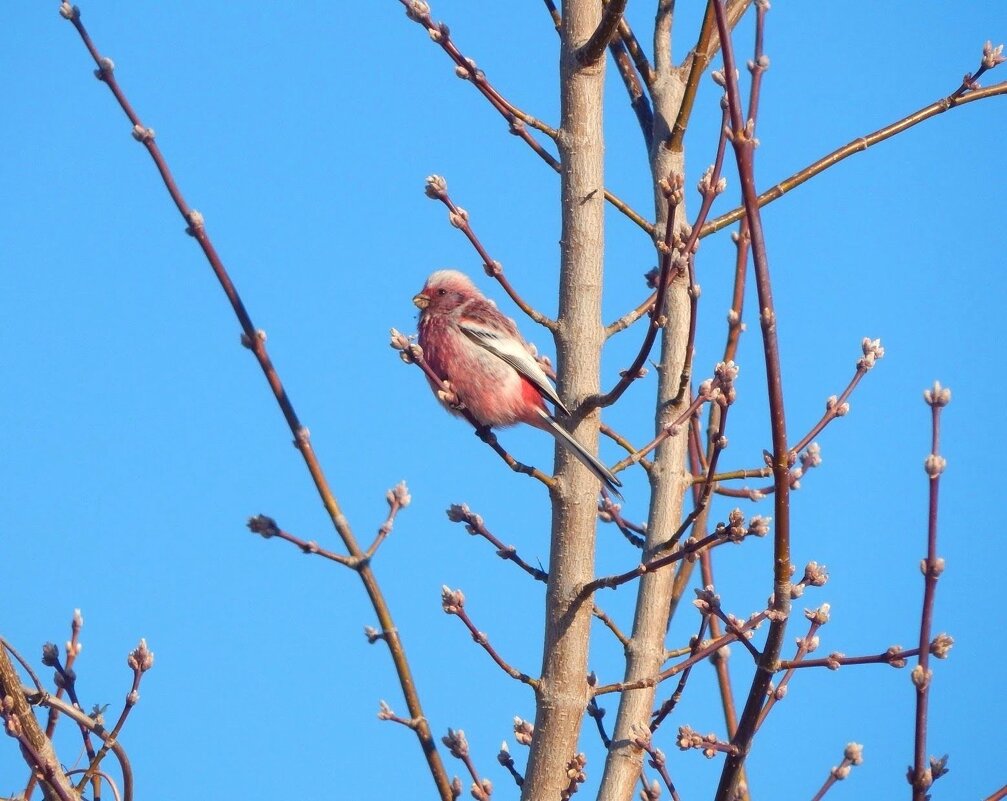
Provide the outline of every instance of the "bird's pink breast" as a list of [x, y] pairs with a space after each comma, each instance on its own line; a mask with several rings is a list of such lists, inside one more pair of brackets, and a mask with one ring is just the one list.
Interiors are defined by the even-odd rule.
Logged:
[[[523, 422], [538, 426], [541, 422], [536, 410], [545, 408], [543, 401], [535, 388], [507, 363], [470, 340], [448, 319], [425, 315], [420, 319], [419, 340], [426, 360], [435, 373], [450, 382], [455, 392], [480, 424], [501, 427]], [[435, 391], [441, 389], [430, 382]]]

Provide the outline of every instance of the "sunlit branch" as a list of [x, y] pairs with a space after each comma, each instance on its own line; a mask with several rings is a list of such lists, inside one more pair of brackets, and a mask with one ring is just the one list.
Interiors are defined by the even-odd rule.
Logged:
[[482, 260], [484, 270], [488, 276], [495, 279], [519, 308], [530, 318], [551, 331], [556, 331], [557, 323], [532, 307], [518, 294], [507, 278], [500, 262], [492, 258], [475, 233], [470, 225], [468, 212], [456, 205], [448, 194], [446, 181], [442, 176], [432, 175], [426, 179], [426, 193], [428, 197], [440, 201], [449, 209], [449, 222], [464, 234], [477, 252]]

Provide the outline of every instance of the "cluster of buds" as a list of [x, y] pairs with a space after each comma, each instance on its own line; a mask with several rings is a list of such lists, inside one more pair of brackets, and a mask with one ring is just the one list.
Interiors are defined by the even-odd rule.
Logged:
[[470, 792], [473, 798], [477, 801], [489, 801], [493, 791], [493, 786], [491, 780], [487, 778], [483, 778], [477, 782], [473, 782], [470, 788]]
[[715, 593], [713, 585], [709, 585], [703, 588], [694, 589], [697, 597], [693, 603], [699, 610], [705, 614], [709, 614], [716, 610], [720, 610], [720, 596]]
[[806, 566], [802, 583], [806, 585], [818, 587], [824, 586], [827, 582], [829, 577], [825, 565], [819, 565], [816, 561], [811, 561]]
[[136, 672], [142, 673], [152, 668], [154, 661], [154, 656], [153, 652], [149, 650], [145, 639], [141, 638], [136, 648], [131, 651], [128, 656], [127, 663], [130, 668]]
[[576, 791], [576, 785], [580, 784], [586, 781], [586, 774], [585, 769], [587, 761], [586, 755], [582, 752], [575, 754], [567, 764], [566, 774], [570, 784], [566, 791], [571, 795]]
[[391, 508], [405, 508], [410, 504], [411, 498], [406, 483], [404, 481], [400, 482], [387, 492], [386, 499]]
[[703, 197], [711, 196], [715, 197], [725, 191], [727, 186], [727, 179], [719, 176], [715, 183], [713, 179], [714, 168], [711, 164], [707, 168], [697, 185], [697, 189]]
[[469, 746], [465, 734], [463, 730], [454, 730], [449, 728], [446, 736], [442, 737], [442, 741], [445, 746], [453, 757], [463, 759], [469, 755]]
[[991, 41], [987, 40], [983, 46], [982, 65], [985, 69], [991, 69], [1002, 63], [1004, 63], [1007, 59], [1003, 54], [1004, 45], [993, 46]]
[[452, 615], [458, 615], [464, 608], [465, 598], [462, 590], [453, 590], [444, 585], [442, 588], [441, 602], [443, 611], [447, 614]]
[[844, 760], [840, 765], [832, 768], [830, 775], [836, 780], [843, 780], [847, 778], [853, 766], [860, 766], [863, 762], [863, 745], [851, 741], [844, 750]]
[[950, 388], [943, 387], [940, 382], [935, 380], [932, 388], [928, 389], [923, 392], [923, 396], [926, 403], [933, 407], [943, 407], [948, 405], [951, 399], [951, 392]]
[[526, 746], [530, 746], [531, 744], [534, 732], [534, 724], [519, 717], [515, 717], [513, 723], [513, 730], [516, 741], [520, 744]]
[[484, 525], [483, 517], [471, 511], [467, 504], [452, 504], [446, 512], [449, 521], [456, 523], [465, 523], [467, 532], [472, 535], [478, 534]]
[[885, 351], [879, 338], [872, 340], [866, 337], [862, 341], [862, 348], [863, 356], [857, 361], [857, 369], [863, 371], [867, 371], [871, 369], [875, 366], [876, 362], [884, 357]]
[[[804, 613], [805, 617], [813, 624], [817, 627], [824, 625], [829, 622], [830, 616], [830, 604], [826, 603], [815, 609], [806, 609]], [[814, 650], [814, 648], [808, 648], [808, 650]], [[800, 641], [797, 643], [800, 645]]]
[[704, 735], [700, 734], [687, 725], [679, 726], [677, 742], [678, 747], [682, 750], [696, 749], [701, 750], [704, 756], [708, 758], [713, 758], [719, 749], [712, 747], [719, 743], [715, 734], [711, 733]]

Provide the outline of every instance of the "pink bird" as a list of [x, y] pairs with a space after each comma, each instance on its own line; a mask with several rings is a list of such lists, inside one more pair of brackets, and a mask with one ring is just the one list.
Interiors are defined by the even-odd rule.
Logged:
[[[421, 291], [412, 300], [420, 310], [418, 340], [427, 363], [437, 375], [446, 380], [469, 412], [483, 426], [502, 427], [523, 423], [548, 431], [594, 474], [606, 486], [617, 494], [621, 483], [606, 467], [567, 432], [548, 411], [544, 401], [548, 400], [565, 415], [570, 414], [512, 320], [500, 312], [492, 301], [483, 296], [467, 276], [455, 270], [440, 270], [430, 275]], [[443, 388], [431, 380], [435, 394]]]

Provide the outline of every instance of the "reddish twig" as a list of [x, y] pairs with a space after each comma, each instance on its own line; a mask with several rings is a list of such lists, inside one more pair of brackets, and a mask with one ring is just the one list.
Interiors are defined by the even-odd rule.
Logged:
[[875, 365], [885, 355], [879, 339], [872, 340], [865, 337], [862, 341], [862, 347], [863, 355], [858, 360], [855, 374], [847, 386], [838, 397], [834, 395], [829, 398], [826, 403], [826, 410], [822, 417], [802, 439], [790, 449], [792, 457], [796, 458], [797, 453], [807, 447], [818, 434], [835, 418], [846, 415], [850, 408], [848, 399], [861, 380]]
[[[688, 668], [683, 670], [679, 681], [671, 696], [656, 710], [652, 714], [652, 719], [649, 725], [651, 733], [655, 732], [674, 709], [680, 701], [692, 670], [692, 665]], [[702, 613], [698, 631], [691, 643], [690, 654], [694, 654], [697, 649], [701, 646], [709, 620], [709, 615]]]
[[404, 481], [398, 484], [386, 493], [386, 500], [389, 506], [389, 512], [385, 520], [379, 528], [374, 540], [364, 554], [364, 560], [372, 559], [378, 548], [391, 532], [397, 515], [399, 511], [409, 505], [411, 497]]
[[634, 745], [648, 753], [648, 764], [657, 771], [665, 785], [673, 801], [680, 801], [680, 797], [667, 769], [667, 762], [665, 754], [653, 745], [650, 730], [644, 730], [632, 739]]
[[281, 529], [273, 518], [260, 514], [248, 519], [247, 526], [250, 530], [266, 539], [275, 537], [291, 543], [301, 550], [305, 554], [316, 555], [353, 569], [363, 566], [364, 562], [362, 558], [356, 559], [320, 547], [316, 541], [302, 539]]
[[696, 398], [675, 418], [661, 429], [654, 439], [612, 467], [612, 472], [616, 473], [637, 462], [668, 438], [679, 434], [683, 425], [689, 422], [699, 409], [708, 402], [729, 405], [734, 402], [735, 394], [733, 382], [737, 375], [738, 369], [734, 363], [719, 363], [715, 369], [714, 379], [708, 379], [701, 384]]
[[[702, 538], [689, 540], [679, 550], [641, 562], [634, 568], [623, 573], [598, 578], [586, 584], [579, 595], [582, 599], [602, 588], [614, 589], [643, 575], [657, 570], [684, 559], [690, 559], [705, 549], [712, 548], [727, 542], [738, 544], [749, 536], [764, 537], [768, 532], [768, 520], [760, 516], [753, 516], [747, 528], [739, 510], [731, 512], [730, 525], [718, 524], [713, 532]], [[672, 538], [677, 542], [691, 523], [683, 523]]]
[[[594, 696], [617, 692], [623, 692], [655, 686], [679, 674], [693, 665], [709, 656], [724, 646], [729, 644], [737, 639], [737, 635], [732, 632], [705, 643], [699, 648], [691, 652], [688, 658], [660, 672], [654, 676], [627, 682], [620, 682], [599, 686], [592, 691]], [[743, 634], [756, 629], [769, 615], [769, 611], [763, 611], [752, 616], [740, 629]]]
[[1007, 784], [986, 798], [984, 801], [1001, 801], [1002, 799], [1007, 798]]
[[[425, 28], [433, 41], [440, 46], [456, 65], [456, 75], [470, 81], [508, 123], [510, 132], [520, 138], [547, 164], [556, 172], [560, 172], [560, 164], [557, 158], [544, 149], [527, 130], [528, 125], [556, 140], [559, 132], [516, 107], [504, 98], [488, 81], [483, 71], [477, 68], [473, 60], [464, 56], [451, 38], [449, 28], [443, 23], [435, 23], [430, 15], [428, 3], [417, 0], [398, 0], [406, 9], [407, 16]], [[603, 195], [609, 203], [650, 235], [654, 236], [655, 226], [607, 189]]]
[[674, 241], [676, 212], [683, 199], [683, 180], [681, 175], [670, 175], [667, 180], [661, 180], [661, 191], [668, 204], [668, 217], [663, 240], [658, 246], [662, 254], [661, 262], [656, 280], [655, 300], [650, 311], [650, 324], [637, 355], [630, 367], [623, 372], [618, 383], [607, 394], [586, 399], [583, 405], [583, 410], [588, 411], [598, 407], [606, 407], [615, 403], [635, 380], [643, 375], [642, 369], [656, 340], [658, 331], [665, 325], [666, 319], [663, 314], [664, 298], [672, 278], [671, 274], [673, 266], [681, 272], [685, 266], [685, 260], [674, 252]]
[[425, 190], [427, 196], [442, 203], [449, 209], [449, 222], [464, 234], [482, 259], [484, 272], [490, 277], [496, 279], [501, 286], [518, 307], [530, 318], [551, 331], [556, 331], [557, 323], [530, 306], [516, 291], [507, 278], [500, 263], [492, 258], [474, 232], [469, 223], [468, 212], [455, 204], [448, 194], [446, 181], [442, 176], [432, 175], [426, 179]]
[[863, 747], [856, 743], [849, 743], [844, 750], [844, 758], [841, 763], [830, 770], [829, 776], [811, 801], [820, 801], [825, 795], [835, 782], [843, 780], [847, 778], [853, 766], [859, 766], [863, 761]]
[[770, 684], [770, 692], [767, 700], [761, 711], [756, 724], [756, 729], [761, 727], [775, 704], [783, 699], [787, 693], [789, 682], [793, 677], [796, 666], [802, 662], [807, 654], [817, 649], [819, 642], [817, 630], [829, 620], [829, 604], [824, 604], [816, 610], [806, 610], [805, 615], [810, 622], [808, 633], [802, 638], [797, 638], [797, 650], [794, 658], [790, 663], [778, 685], [774, 688]]
[[[99, 53], [81, 22], [79, 9], [63, 1], [59, 12], [72, 23], [97, 66], [96, 75], [110, 90], [133, 126], [133, 135], [148, 151], [173, 201], [187, 224], [187, 232], [196, 239], [221, 286], [241, 326], [243, 343], [254, 355], [286, 421], [331, 521], [353, 559], [364, 555], [329, 484], [311, 444], [308, 429], [301, 424], [292, 403], [266, 350], [264, 333], [256, 328], [206, 230], [202, 215], [186, 203], [155, 140], [154, 131], [143, 125], [115, 78], [112, 61]], [[365, 565], [357, 570], [385, 633], [402, 692], [413, 717], [423, 718], [422, 707], [406, 654], [386, 601], [370, 567]], [[449, 780], [428, 726], [423, 722], [415, 731], [442, 801], [452, 801], [452, 792]]]
[[925, 461], [929, 490], [927, 544], [927, 554], [921, 565], [925, 581], [920, 627], [918, 661], [911, 674], [916, 693], [916, 708], [914, 732], [914, 763], [906, 775], [913, 789], [913, 801], [926, 801], [931, 785], [946, 772], [946, 756], [941, 759], [930, 757], [928, 767], [926, 754], [929, 692], [932, 674], [929, 663], [932, 622], [937, 582], [944, 569], [944, 559], [937, 555], [937, 544], [940, 477], [946, 466], [946, 460], [940, 454], [940, 417], [942, 409], [950, 402], [951, 392], [936, 381], [932, 388], [925, 391], [924, 398], [931, 410], [931, 450]]
[[384, 700], [379, 701], [379, 710], [377, 716], [379, 720], [393, 722], [415, 731], [420, 722], [416, 719], [404, 718], [396, 714]]
[[[996, 96], [1007, 94], [1007, 80], [985, 88], [967, 89], [965, 81], [955, 92], [920, 109], [897, 121], [866, 135], [855, 139], [795, 173], [759, 195], [756, 200], [759, 207], [767, 205], [822, 172], [844, 160], [935, 116], [968, 103]], [[741, 206], [708, 222], [700, 233], [703, 238], [745, 217], [745, 206]]]
[[472, 778], [471, 795], [478, 801], [488, 801], [492, 792], [492, 786], [488, 780], [481, 779], [473, 762], [466, 736], [462, 730], [454, 730], [449, 728], [446, 736], [442, 738], [442, 742], [448, 749], [451, 755], [463, 762]]
[[[771, 623], [742, 714], [732, 741], [737, 750], [726, 758], [716, 796], [716, 801], [727, 801], [735, 792], [758, 724], [758, 720], [781, 648], [791, 605], [790, 567], [791, 563], [789, 498], [790, 486], [790, 467], [777, 324], [765, 237], [758, 205], [754, 171], [754, 120], [744, 121], [728, 20], [722, 0], [711, 0], [720, 36], [730, 117], [730, 137], [736, 160], [750, 235], [764, 352], [772, 441], [771, 466], [773, 470], [774, 504], [773, 593], [771, 597]], [[765, 14], [757, 17], [757, 41], [761, 41]]]
[[[783, 660], [779, 662], [778, 669], [782, 671], [794, 669], [825, 667], [831, 670], [837, 670], [843, 666], [849, 666], [871, 664], [885, 664], [894, 668], [901, 668], [905, 667], [907, 659], [919, 654], [919, 648], [903, 649], [899, 645], [894, 645], [880, 654], [848, 657], [839, 652], [833, 652], [828, 657], [819, 659]], [[940, 641], [936, 639], [931, 645], [931, 653], [935, 652], [935, 648], [945, 655], [953, 642], [947, 635], [939, 635]]]
[[471, 511], [466, 504], [453, 504], [447, 511], [447, 517], [451, 522], [464, 523], [467, 533], [483, 537], [497, 548], [496, 554], [501, 558], [512, 562], [537, 581], [545, 582], [548, 578], [548, 574], [544, 570], [531, 566], [518, 555], [515, 546], [507, 546], [487, 529], [481, 516]]
[[679, 727], [677, 743], [680, 750], [700, 750], [708, 758], [712, 758], [717, 753], [722, 753], [732, 756], [738, 756], [738, 749], [736, 745], [720, 740], [712, 733], [701, 735], [689, 726], [686, 725]]
[[127, 663], [133, 673], [131, 689], [127, 694], [122, 710], [112, 730], [104, 740], [97, 754], [92, 758], [88, 767], [74, 789], [79, 793], [82, 791], [90, 778], [100, 779], [100, 773], [99, 769], [101, 762], [110, 750], [111, 744], [116, 742], [129, 714], [139, 700], [139, 688], [143, 675], [154, 666], [154, 653], [148, 649], [146, 639], [141, 639], [138, 645], [128, 656]]
[[461, 590], [452, 590], [445, 586], [442, 590], [441, 599], [443, 611], [449, 615], [457, 616], [463, 623], [469, 631], [474, 641], [481, 646], [499, 667], [512, 678], [534, 688], [538, 687], [539, 681], [511, 666], [502, 658], [489, 642], [488, 637], [477, 629], [465, 610], [465, 597]]

